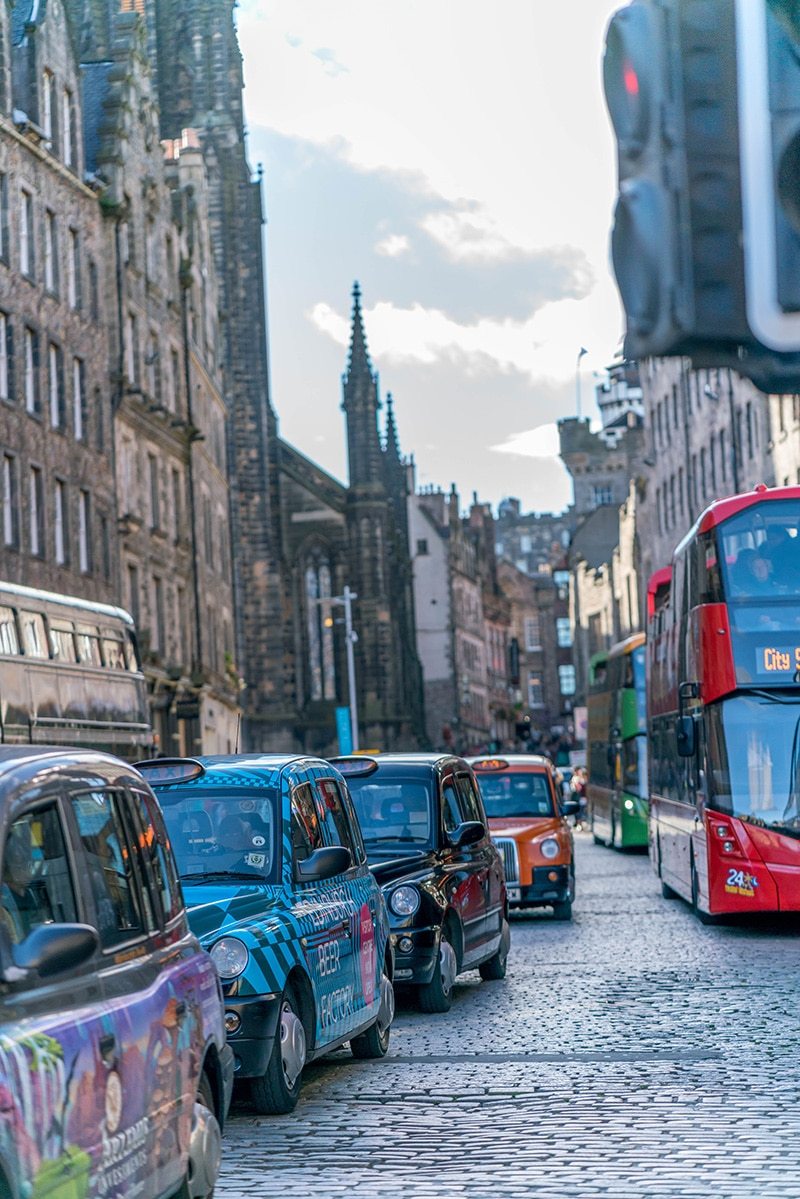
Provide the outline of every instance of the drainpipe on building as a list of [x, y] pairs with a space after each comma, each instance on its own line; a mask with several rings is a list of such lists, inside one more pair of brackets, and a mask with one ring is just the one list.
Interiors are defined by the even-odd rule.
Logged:
[[194, 680], [202, 674], [203, 651], [202, 638], [202, 622], [200, 604], [198, 549], [196, 526], [196, 508], [193, 463], [193, 444], [200, 436], [194, 424], [192, 399], [189, 324], [189, 291], [191, 284], [191, 276], [187, 264], [182, 266], [180, 276], [181, 300], [181, 316], [184, 380], [186, 391], [187, 415], [187, 487], [189, 507], [189, 522], [191, 541], [192, 579], [194, 602], [194, 659], [191, 672]]
[[691, 415], [689, 397], [688, 370], [685, 359], [681, 359], [681, 385], [684, 414], [684, 437], [686, 462], [687, 496], [688, 527], [693, 526], [696, 515], [695, 501], [696, 491], [694, 473], [692, 462], [690, 432], [690, 419]]
[[734, 494], [738, 494], [740, 489], [739, 476], [739, 455], [737, 433], [737, 426], [734, 399], [734, 392], [731, 371], [728, 367], [727, 373], [728, 377], [728, 394], [732, 467], [732, 474]]

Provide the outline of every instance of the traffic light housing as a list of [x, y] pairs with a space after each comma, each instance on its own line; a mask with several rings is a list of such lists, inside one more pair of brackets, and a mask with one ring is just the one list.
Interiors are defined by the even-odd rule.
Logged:
[[612, 258], [627, 318], [625, 353], [627, 357], [689, 356], [695, 366], [728, 366], [748, 376], [765, 391], [800, 391], [800, 20], [794, 0], [634, 0], [611, 19], [606, 40], [603, 84], [618, 144], [619, 192], [612, 236]]

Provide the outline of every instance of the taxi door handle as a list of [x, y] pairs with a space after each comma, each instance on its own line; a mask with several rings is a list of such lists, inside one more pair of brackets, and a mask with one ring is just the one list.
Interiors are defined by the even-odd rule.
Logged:
[[114, 1034], [107, 1034], [100, 1038], [99, 1043], [99, 1049], [101, 1057], [105, 1060], [113, 1057], [116, 1047], [116, 1038]]
[[349, 931], [349, 922], [344, 920], [339, 923], [330, 927], [330, 932], [336, 932]]

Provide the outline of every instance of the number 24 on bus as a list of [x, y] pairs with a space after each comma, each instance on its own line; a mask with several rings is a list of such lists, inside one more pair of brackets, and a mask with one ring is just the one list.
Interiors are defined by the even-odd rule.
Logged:
[[717, 501], [705, 510], [674, 552], [672, 565], [655, 573], [648, 587], [648, 729], [651, 758], [650, 799], [650, 852], [665, 896], [686, 898], [704, 922], [731, 912], [800, 911], [800, 511], [800, 487], [768, 489], [761, 485], [752, 492]]

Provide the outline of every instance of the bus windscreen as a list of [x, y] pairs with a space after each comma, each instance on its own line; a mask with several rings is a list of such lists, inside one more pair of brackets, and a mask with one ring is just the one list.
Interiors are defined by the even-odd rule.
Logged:
[[717, 531], [719, 556], [724, 592], [728, 605], [736, 680], [739, 685], [800, 685], [800, 608], [797, 602], [800, 592], [800, 499], [753, 505], [725, 522]]

